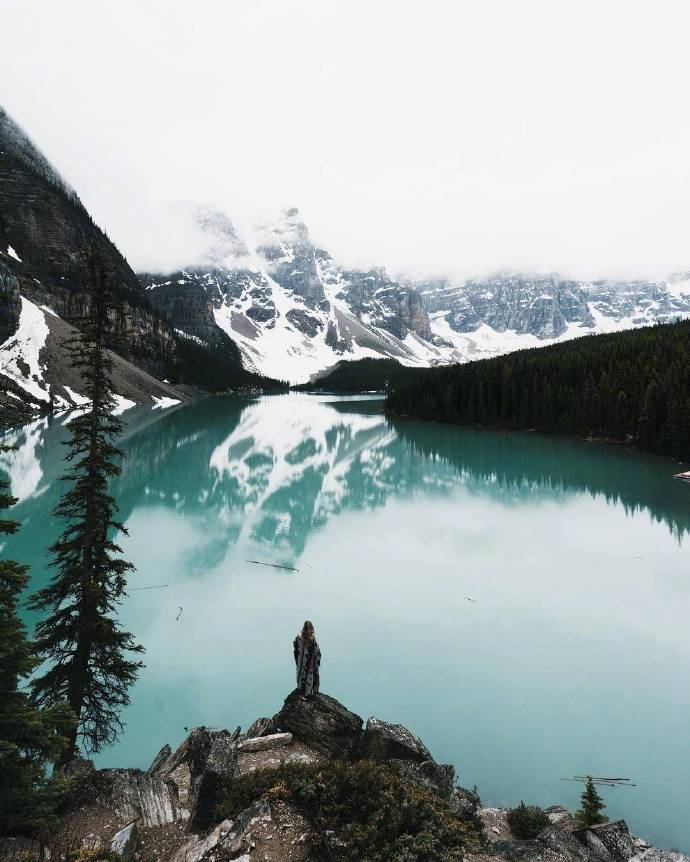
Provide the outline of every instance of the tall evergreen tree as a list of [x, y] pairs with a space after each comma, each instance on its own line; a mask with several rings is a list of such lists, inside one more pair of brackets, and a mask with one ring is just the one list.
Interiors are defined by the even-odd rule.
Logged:
[[[17, 613], [17, 601], [28, 582], [27, 567], [4, 558], [0, 563], [0, 835], [30, 834], [45, 826], [57, 796], [57, 782], [48, 780], [45, 770], [46, 762], [58, 758], [67, 743], [66, 736], [73, 725], [73, 716], [63, 703], [48, 709], [37, 709], [31, 703], [27, 691], [21, 687], [35, 667], [37, 663], [24, 627]], [[5, 510], [17, 501], [7, 493], [7, 482], [0, 482], [0, 510]], [[16, 521], [0, 518], [0, 537], [12, 534], [20, 527]]]
[[590, 826], [607, 822], [609, 818], [601, 813], [606, 806], [602, 798], [598, 792], [591, 776], [586, 776], [585, 787], [581, 796], [581, 809], [577, 812], [576, 816], [581, 825]]
[[49, 585], [31, 598], [31, 607], [48, 614], [36, 628], [36, 649], [49, 666], [31, 685], [38, 705], [50, 705], [66, 698], [79, 721], [71, 735], [65, 761], [75, 754], [80, 740], [88, 753], [114, 742], [122, 728], [121, 710], [129, 704], [129, 691], [142, 665], [134, 656], [143, 651], [128, 632], [122, 630], [115, 615], [126, 590], [126, 573], [134, 567], [120, 556], [122, 550], [114, 542], [115, 531], [127, 532], [116, 519], [117, 506], [109, 491], [109, 481], [120, 474], [121, 451], [112, 443], [124, 426], [112, 413], [111, 374], [112, 362], [107, 351], [110, 309], [103, 261], [93, 252], [90, 257], [91, 286], [88, 318], [70, 347], [74, 365], [80, 370], [89, 408], [71, 421], [67, 456], [68, 468], [62, 479], [70, 483], [53, 514], [67, 523], [63, 533], [50, 549], [55, 573]]

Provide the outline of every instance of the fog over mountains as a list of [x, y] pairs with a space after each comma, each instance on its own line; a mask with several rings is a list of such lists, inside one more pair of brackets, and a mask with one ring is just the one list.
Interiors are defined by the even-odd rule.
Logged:
[[399, 277], [380, 266], [360, 270], [343, 264], [315, 242], [295, 207], [240, 230], [229, 213], [198, 206], [188, 216], [202, 249], [188, 265], [174, 272], [134, 273], [125, 256], [95, 223], [74, 191], [10, 117], [0, 109], [0, 409], [16, 418], [50, 406], [66, 408], [80, 404], [80, 380], [66, 359], [63, 344], [75, 322], [89, 307], [84, 251], [95, 246], [109, 263], [113, 290], [122, 303], [115, 385], [121, 408], [137, 403], [166, 403], [185, 398], [188, 386], [214, 391], [269, 384], [263, 377], [295, 383], [308, 381], [340, 361], [372, 357], [392, 357], [404, 365], [422, 367], [480, 359], [526, 347], [536, 347], [579, 336], [666, 322], [690, 315], [690, 273], [679, 273], [661, 281], [582, 281], [551, 273], [527, 274], [506, 272], [468, 281]]
[[293, 207], [241, 234], [226, 213], [199, 207], [191, 216], [208, 247], [201, 260], [173, 273], [139, 274], [154, 306], [188, 337], [205, 341], [214, 339], [214, 324], [239, 344], [245, 366], [266, 375], [301, 382], [342, 360], [386, 356], [411, 366], [428, 366], [483, 358], [520, 348], [535, 347], [578, 336], [664, 322], [690, 315], [690, 275], [677, 274], [664, 281], [581, 281], [554, 273], [498, 273], [485, 278], [462, 281], [436, 278], [414, 279], [393, 276], [383, 266], [365, 270], [345, 267], [312, 241], [308, 227]]

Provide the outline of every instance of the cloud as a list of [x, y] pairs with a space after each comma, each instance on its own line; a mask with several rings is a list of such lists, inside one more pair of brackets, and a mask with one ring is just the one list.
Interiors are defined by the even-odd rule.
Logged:
[[316, 238], [337, 257], [359, 265], [384, 264], [394, 271], [474, 275], [499, 267], [557, 269], [579, 275], [655, 276], [690, 267], [687, 239], [690, 121], [685, 111], [686, 47], [690, 7], [682, 2], [590, 2], [554, 4], [543, 0], [470, 2], [306, 2], [201, 0], [192, 11], [188, 3], [64, 0], [60, 5], [10, 1], [5, 6], [3, 50], [0, 60], [5, 106], [55, 164], [137, 269], [178, 266], [198, 253], [198, 238], [181, 217], [180, 202], [209, 203], [248, 223], [259, 210], [297, 205]]

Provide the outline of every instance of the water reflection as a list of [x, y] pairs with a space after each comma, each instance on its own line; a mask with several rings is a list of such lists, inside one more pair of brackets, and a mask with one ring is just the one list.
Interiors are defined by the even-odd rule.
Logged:
[[[690, 493], [688, 487], [671, 479], [677, 468], [672, 462], [606, 446], [590, 445], [564, 438], [485, 432], [406, 421], [387, 421], [380, 400], [332, 400], [289, 395], [250, 402], [220, 397], [165, 413], [140, 408], [124, 415], [128, 425], [119, 444], [126, 452], [123, 473], [114, 488], [124, 523], [137, 507], [166, 507], [181, 515], [204, 520], [204, 545], [194, 550], [191, 568], [216, 564], [236, 542], [254, 542], [278, 562], [292, 563], [302, 554], [310, 533], [344, 510], [376, 509], [390, 498], [426, 494], [446, 494], [460, 485], [473, 494], [489, 496], [507, 505], [559, 500], [574, 494], [602, 495], [610, 505], [621, 504], [628, 513], [645, 511], [679, 539], [690, 530]], [[17, 448], [0, 456], [0, 470], [8, 476], [13, 494], [20, 500], [15, 512], [20, 521], [42, 524], [42, 546], [47, 547], [57, 531], [50, 514], [59, 497], [63, 450], [61, 443], [68, 435], [64, 420], [41, 419], [5, 435], [5, 442]], [[12, 542], [18, 555], [28, 555], [41, 570], [33, 530], [23, 530]]]
[[[290, 646], [296, 625], [306, 616], [317, 620], [324, 647], [324, 688], [360, 713], [401, 721], [422, 735], [438, 758], [455, 764], [464, 782], [479, 785], [486, 802], [576, 803], [577, 787], [559, 780], [572, 774], [633, 774], [638, 784], [634, 797], [607, 799], [611, 816], [626, 816], [635, 829], [662, 844], [690, 847], [690, 830], [682, 814], [690, 803], [690, 759], [683, 741], [690, 702], [690, 636], [687, 629], [687, 534], [690, 527], [690, 486], [673, 480], [676, 464], [632, 452], [560, 438], [491, 433], [386, 419], [380, 402], [285, 396], [250, 402], [220, 397], [164, 412], [140, 409], [124, 413], [127, 425], [120, 444], [128, 456], [114, 490], [130, 534], [122, 546], [135, 567], [129, 599], [121, 607], [122, 622], [146, 647], [146, 665], [126, 716], [128, 729], [120, 745], [101, 754], [101, 764], [146, 766], [165, 740], [175, 745], [194, 724], [233, 726], [275, 711], [292, 679]], [[20, 502], [14, 511], [23, 528], [8, 540], [6, 552], [30, 565], [34, 588], [49, 576], [44, 553], [61, 528], [50, 516], [59, 496], [64, 421], [39, 420], [7, 438], [19, 447], [0, 461]], [[250, 558], [297, 564], [295, 574], [247, 563]], [[135, 592], [135, 588], [164, 583], [168, 588]]]

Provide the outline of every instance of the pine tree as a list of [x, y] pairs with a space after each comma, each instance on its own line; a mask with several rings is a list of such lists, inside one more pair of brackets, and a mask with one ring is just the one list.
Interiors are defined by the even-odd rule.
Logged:
[[[65, 736], [73, 725], [73, 716], [65, 704], [59, 704], [49, 709], [37, 709], [31, 703], [27, 692], [20, 687], [34, 669], [37, 663], [24, 627], [17, 613], [17, 601], [28, 582], [28, 567], [4, 558], [0, 563], [0, 801], [0, 835], [31, 834], [46, 826], [59, 791], [58, 782], [48, 780], [45, 770], [46, 763], [59, 757], [67, 742]], [[0, 510], [5, 510], [17, 501], [7, 493], [7, 482], [0, 482]], [[0, 519], [0, 536], [12, 535], [20, 527], [16, 521]]]
[[119, 462], [123, 454], [112, 442], [124, 426], [111, 412], [113, 405], [110, 375], [112, 363], [106, 348], [109, 331], [109, 310], [104, 262], [95, 252], [89, 258], [91, 279], [89, 318], [71, 345], [72, 361], [81, 373], [90, 408], [71, 422], [67, 456], [68, 468], [62, 479], [70, 484], [53, 513], [67, 523], [63, 533], [50, 549], [55, 573], [49, 585], [31, 598], [31, 608], [48, 613], [36, 628], [36, 649], [49, 666], [32, 684], [35, 703], [48, 706], [66, 698], [79, 722], [70, 737], [66, 761], [76, 754], [78, 739], [90, 754], [115, 741], [123, 726], [120, 715], [129, 702], [129, 691], [142, 665], [133, 655], [144, 650], [120, 626], [114, 614], [125, 594], [127, 572], [134, 567], [120, 557], [121, 551], [112, 538], [117, 530], [126, 535], [125, 527], [116, 520], [117, 505], [108, 490], [109, 481], [121, 473]]
[[586, 776], [585, 788], [581, 796], [581, 808], [576, 814], [578, 821], [585, 826], [591, 826], [607, 822], [609, 818], [601, 813], [606, 806], [602, 798], [598, 792], [591, 776]]

